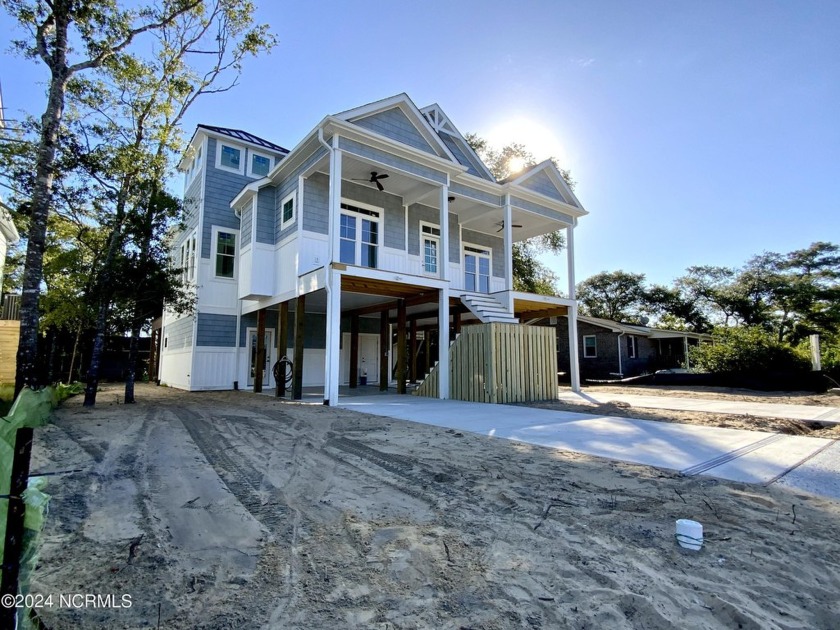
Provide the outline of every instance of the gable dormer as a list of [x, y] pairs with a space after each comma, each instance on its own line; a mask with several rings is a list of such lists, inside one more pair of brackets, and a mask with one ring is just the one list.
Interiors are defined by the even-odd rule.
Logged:
[[442, 110], [438, 104], [433, 104], [420, 110], [430, 125], [438, 135], [459, 163], [468, 168], [468, 173], [495, 183], [495, 178], [466, 140]]
[[438, 135], [430, 126], [420, 111], [405, 93], [337, 114], [335, 118], [346, 121], [395, 141], [436, 156], [458, 163], [458, 161]]
[[547, 197], [574, 207], [582, 208], [580, 203], [563, 177], [551, 159], [545, 160], [516, 177], [505, 182], [513, 186], [519, 186]]

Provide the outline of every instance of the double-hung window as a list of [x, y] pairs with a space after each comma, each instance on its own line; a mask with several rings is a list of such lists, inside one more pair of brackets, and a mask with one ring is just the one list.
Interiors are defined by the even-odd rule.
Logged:
[[196, 262], [196, 250], [197, 238], [195, 232], [187, 238], [181, 246], [180, 250], [181, 260], [181, 274], [182, 282], [195, 282]]
[[464, 245], [464, 257], [465, 289], [468, 291], [474, 291], [488, 293], [490, 289], [489, 284], [490, 279], [491, 257], [490, 250], [472, 245]]
[[295, 219], [295, 193], [293, 192], [282, 200], [280, 209], [281, 215], [281, 229], [284, 229], [293, 223]]
[[629, 334], [626, 338], [627, 350], [627, 354], [628, 358], [636, 358], [637, 354], [637, 337]]
[[236, 247], [236, 233], [219, 230], [216, 234], [215, 263], [215, 273], [216, 277], [234, 279]]
[[339, 258], [341, 262], [365, 267], [376, 268], [378, 264], [378, 250], [380, 242], [380, 211], [349, 204], [342, 202], [339, 228], [340, 247]]
[[421, 222], [420, 224], [421, 232], [421, 254], [423, 258], [423, 269], [426, 274], [439, 274], [440, 230], [438, 226]]
[[587, 335], [583, 337], [583, 345], [584, 353], [583, 351], [584, 358], [597, 358], [597, 339], [595, 335]]

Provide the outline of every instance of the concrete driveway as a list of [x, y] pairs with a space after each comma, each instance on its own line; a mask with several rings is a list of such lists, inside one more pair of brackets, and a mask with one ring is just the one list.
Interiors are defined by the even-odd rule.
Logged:
[[687, 475], [703, 474], [737, 481], [768, 484], [787, 479], [786, 484], [811, 492], [840, 499], [840, 447], [835, 440], [685, 424], [680, 424], [515, 406], [448, 401], [412, 396], [390, 395], [348, 398], [339, 403], [341, 407], [367, 413], [412, 421], [619, 460], [677, 470]]

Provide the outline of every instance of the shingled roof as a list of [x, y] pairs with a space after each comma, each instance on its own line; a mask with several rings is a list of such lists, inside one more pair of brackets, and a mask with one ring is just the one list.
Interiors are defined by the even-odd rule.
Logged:
[[281, 146], [268, 141], [243, 130], [213, 126], [199, 123], [198, 127], [202, 128], [242, 141], [248, 142], [268, 149], [277, 152], [288, 154], [289, 150]]

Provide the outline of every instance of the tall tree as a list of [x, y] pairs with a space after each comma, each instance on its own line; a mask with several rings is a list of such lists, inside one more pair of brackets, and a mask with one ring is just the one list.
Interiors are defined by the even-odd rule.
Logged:
[[[30, 222], [27, 234], [27, 251], [22, 285], [21, 328], [17, 360], [16, 393], [26, 386], [38, 386], [42, 381], [37, 369], [39, 302], [47, 224], [53, 202], [53, 179], [68, 86], [75, 75], [100, 67], [129, 46], [138, 35], [158, 29], [201, 4], [200, 0], [173, 0], [141, 8], [123, 9], [113, 0], [0, 0], [0, 6], [30, 34], [28, 38], [14, 42], [17, 51], [28, 58], [42, 62], [49, 71], [47, 101], [41, 120], [34, 171]], [[75, 50], [78, 58], [73, 60]]]
[[577, 298], [580, 303], [585, 314], [596, 317], [622, 322], [635, 323], [639, 322], [645, 302], [644, 274], [619, 271], [609, 272], [605, 271], [591, 276], [577, 285]]
[[[539, 255], [546, 252], [559, 254], [565, 246], [565, 241], [562, 231], [558, 230], [513, 245], [513, 264], [514, 286], [516, 290], [551, 295], [557, 294], [557, 276], [538, 259]], [[503, 181], [527, 168], [535, 165], [536, 161], [532, 153], [522, 144], [513, 143], [499, 149], [492, 148], [486, 140], [474, 133], [468, 133], [465, 137], [466, 141], [476, 152], [491, 172], [497, 181]], [[576, 182], [572, 179], [570, 170], [560, 168], [555, 158], [550, 158], [568, 185], [573, 189]]]

